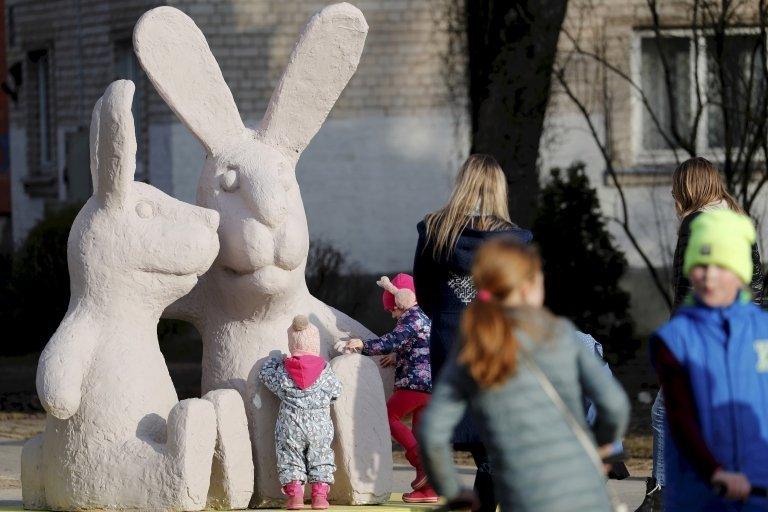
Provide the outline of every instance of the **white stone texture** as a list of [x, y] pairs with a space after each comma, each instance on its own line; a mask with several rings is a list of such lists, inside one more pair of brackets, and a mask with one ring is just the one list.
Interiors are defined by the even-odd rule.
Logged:
[[25, 507], [67, 510], [103, 508], [173, 510], [200, 510], [206, 506], [217, 428], [214, 403], [197, 399], [179, 401], [158, 344], [156, 328], [163, 309], [190, 291], [215, 259], [219, 246], [216, 234], [219, 213], [181, 202], [144, 183], [134, 182], [136, 144], [131, 108], [134, 85], [122, 79], [109, 86], [94, 108], [91, 125], [91, 170], [95, 192], [77, 216], [68, 239], [68, 258], [72, 295], [67, 313], [40, 357], [36, 381], [40, 402], [48, 413], [44, 434], [26, 444], [22, 457], [22, 480]]
[[[202, 32], [188, 16], [171, 7], [159, 7], [144, 14], [134, 30], [134, 48], [142, 66], [162, 97], [208, 152], [198, 187], [198, 204], [220, 212], [220, 256], [192, 292], [167, 310], [167, 315], [192, 322], [201, 333], [204, 345], [202, 390], [235, 388], [243, 395], [249, 419], [256, 475], [253, 505], [275, 503], [283, 499], [277, 478], [274, 439], [277, 402], [256, 377], [265, 357], [288, 350], [285, 332], [295, 314], [305, 314], [321, 331], [321, 354], [331, 357], [334, 341], [343, 338], [373, 336], [365, 327], [309, 295], [304, 278], [309, 241], [307, 222], [295, 173], [298, 157], [319, 129], [355, 70], [361, 54], [368, 27], [361, 11], [345, 3], [328, 6], [311, 18], [301, 35], [259, 127], [255, 131], [245, 128], [232, 95]], [[372, 503], [385, 501], [389, 492], [371, 493], [368, 480], [376, 475], [349, 474], [349, 464], [336, 471], [337, 485], [352, 487]], [[337, 429], [339, 439], [366, 437], [377, 428], [369, 415]], [[358, 380], [381, 382], [378, 370], [369, 365], [359, 367]], [[370, 396], [371, 407], [385, 411], [383, 396]], [[379, 439], [379, 452], [390, 449], [390, 439]]]
[[253, 490], [254, 468], [251, 453], [251, 445], [246, 414], [242, 399], [237, 391], [230, 389], [221, 389], [208, 392], [203, 398], [214, 405], [217, 423], [217, 441], [213, 461], [207, 507], [219, 510], [243, 509], [248, 507]]

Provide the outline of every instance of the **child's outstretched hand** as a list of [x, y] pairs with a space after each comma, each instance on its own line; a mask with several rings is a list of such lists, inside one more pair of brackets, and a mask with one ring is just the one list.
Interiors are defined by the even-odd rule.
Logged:
[[359, 339], [354, 338], [348, 341], [340, 340], [333, 346], [337, 351], [343, 354], [346, 354], [356, 352], [362, 350], [363, 346], [363, 342]]
[[356, 352], [361, 351], [364, 347], [363, 341], [360, 339], [354, 338], [347, 342], [346, 347], [346, 352]]
[[390, 353], [385, 355], [381, 357], [380, 362], [381, 367], [386, 368], [392, 366], [396, 363], [396, 356], [394, 353]]

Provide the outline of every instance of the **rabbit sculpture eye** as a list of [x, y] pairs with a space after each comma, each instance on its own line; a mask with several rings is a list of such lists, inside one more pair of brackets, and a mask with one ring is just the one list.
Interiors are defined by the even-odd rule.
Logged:
[[239, 174], [237, 166], [228, 166], [227, 170], [219, 176], [220, 188], [226, 192], [235, 192], [239, 187]]

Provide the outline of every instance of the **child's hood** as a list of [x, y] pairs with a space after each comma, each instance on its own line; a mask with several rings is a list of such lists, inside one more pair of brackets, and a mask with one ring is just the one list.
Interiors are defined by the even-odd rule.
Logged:
[[[482, 244], [491, 239], [498, 236], [510, 236], [515, 238], [521, 242], [527, 244], [531, 242], [533, 238], [532, 232], [526, 229], [513, 225], [506, 229], [495, 231], [486, 231], [478, 230], [468, 227], [464, 228], [456, 242], [454, 250], [449, 258], [443, 258], [442, 263], [446, 265], [451, 269], [463, 273], [469, 273], [476, 251]], [[417, 227], [422, 237], [426, 237], [426, 227], [423, 220]]]
[[322, 357], [313, 355], [290, 356], [284, 360], [284, 366], [286, 371], [299, 389], [303, 390], [309, 388], [318, 380], [326, 365], [326, 361]]

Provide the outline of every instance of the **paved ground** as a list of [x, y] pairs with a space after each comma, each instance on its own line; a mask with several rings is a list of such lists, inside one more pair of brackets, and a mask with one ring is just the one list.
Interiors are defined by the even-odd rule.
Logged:
[[[24, 440], [0, 437], [0, 512], [20, 510], [21, 498], [21, 491], [19, 479], [20, 471], [20, 458], [21, 450]], [[611, 487], [616, 491], [622, 501], [628, 505], [629, 511], [633, 511], [642, 500], [644, 489], [644, 477], [633, 477], [620, 482], [614, 481], [610, 482]], [[395, 468], [395, 492], [403, 492], [408, 490], [408, 486], [413, 477], [413, 472], [408, 466], [397, 464]], [[474, 468], [467, 466], [459, 466], [459, 472], [466, 485], [471, 485]]]

